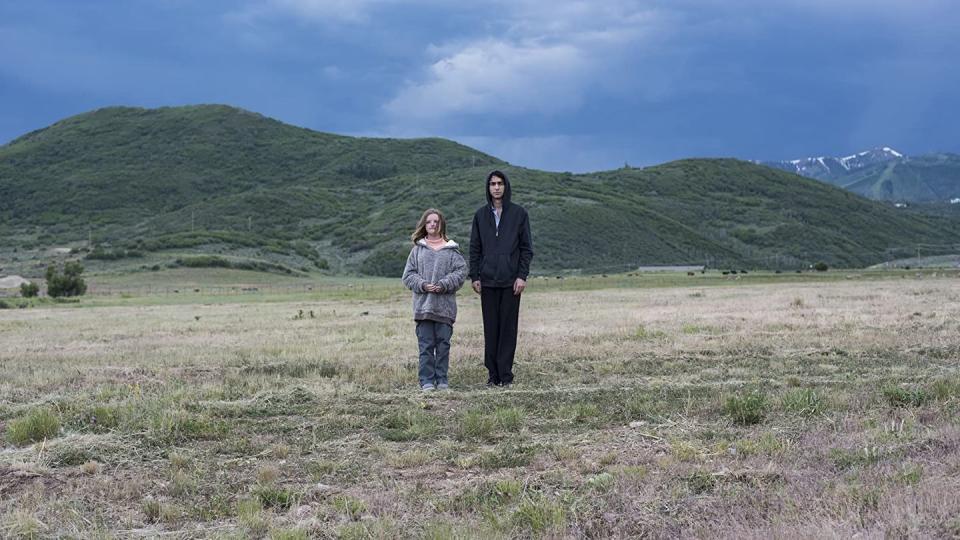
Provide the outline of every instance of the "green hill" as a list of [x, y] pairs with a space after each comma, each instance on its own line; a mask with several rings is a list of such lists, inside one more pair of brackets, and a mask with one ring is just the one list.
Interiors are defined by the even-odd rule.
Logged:
[[398, 174], [468, 166], [499, 165], [501, 161], [453, 142], [440, 139], [401, 140], [345, 137], [297, 128], [248, 112], [224, 106], [194, 106], [156, 109], [110, 108], [76, 116], [17, 139], [0, 149], [0, 210], [9, 221], [49, 226], [58, 225], [127, 225], [160, 213], [173, 212], [212, 198], [266, 190], [291, 189], [324, 190], [348, 187], [370, 180]]
[[150, 261], [171, 261], [192, 253], [311, 269], [328, 267], [335, 272], [398, 273], [409, 246], [408, 236], [422, 209], [434, 205], [447, 212], [451, 234], [466, 247], [472, 213], [483, 201], [483, 179], [490, 168], [503, 168], [511, 177], [516, 201], [529, 208], [534, 229], [535, 273], [577, 268], [593, 272], [627, 270], [640, 264], [708, 264], [725, 267], [800, 267], [822, 260], [833, 266], [867, 266], [891, 257], [892, 250], [919, 244], [953, 244], [960, 238], [959, 222], [948, 215], [924, 215], [870, 201], [822, 183], [742, 161], [693, 159], [642, 169], [631, 168], [587, 174], [552, 173], [514, 167], [480, 152], [444, 139], [380, 139], [344, 137], [297, 128], [248, 112], [221, 105], [154, 109], [108, 108], [70, 118], [0, 147], [0, 255], [33, 253], [40, 247], [100, 245], [93, 256], [109, 260], [103, 264], [136, 266], [139, 261], [120, 257], [147, 254]]

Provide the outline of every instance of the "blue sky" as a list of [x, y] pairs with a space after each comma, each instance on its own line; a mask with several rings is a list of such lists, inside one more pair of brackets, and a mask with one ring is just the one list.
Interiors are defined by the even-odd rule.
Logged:
[[311, 129], [351, 135], [407, 137], [438, 136], [454, 139], [522, 166], [578, 172], [654, 164], [685, 157], [718, 156], [758, 160], [846, 154], [885, 144], [908, 154], [960, 150], [960, 42], [954, 35], [960, 24], [960, 3], [953, 0], [679, 0], [646, 1], [496, 0], [461, 2], [434, 0], [30, 0], [0, 0], [0, 144], [63, 118], [109, 105], [148, 106], [226, 103]]

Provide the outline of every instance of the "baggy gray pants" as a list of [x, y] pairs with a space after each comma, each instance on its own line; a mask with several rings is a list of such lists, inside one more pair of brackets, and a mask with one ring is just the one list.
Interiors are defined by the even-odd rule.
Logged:
[[420, 385], [429, 384], [448, 384], [449, 357], [450, 345], [453, 328], [450, 324], [428, 320], [416, 321], [416, 332], [419, 348], [419, 363], [418, 376]]

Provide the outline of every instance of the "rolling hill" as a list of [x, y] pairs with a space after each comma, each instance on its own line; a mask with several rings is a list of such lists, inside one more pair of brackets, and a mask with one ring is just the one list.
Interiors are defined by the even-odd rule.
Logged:
[[183, 253], [204, 253], [300, 268], [388, 275], [399, 273], [409, 245], [408, 235], [423, 208], [434, 205], [446, 211], [452, 236], [466, 245], [472, 213], [483, 200], [483, 178], [491, 168], [503, 168], [512, 179], [516, 201], [528, 207], [534, 229], [535, 273], [580, 269], [591, 272], [616, 271], [651, 264], [709, 264], [713, 266], [795, 268], [822, 260], [833, 266], [865, 266], [888, 259], [918, 243], [949, 245], [960, 241], [958, 221], [949, 216], [926, 215], [874, 202], [823, 183], [747, 162], [727, 159], [690, 159], [642, 169], [629, 168], [586, 174], [553, 173], [516, 167], [450, 140], [353, 138], [302, 129], [233, 107], [213, 105], [154, 109], [108, 108], [72, 117], [0, 146], [0, 256], [55, 246], [89, 249], [92, 241], [101, 259], [119, 259], [134, 254], [173, 259]]

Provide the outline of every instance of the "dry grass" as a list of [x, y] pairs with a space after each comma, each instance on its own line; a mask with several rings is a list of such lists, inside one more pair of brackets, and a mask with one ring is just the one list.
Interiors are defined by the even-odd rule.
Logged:
[[[514, 389], [485, 391], [478, 299], [464, 292], [452, 350], [451, 391], [425, 396], [416, 390], [416, 346], [406, 293], [391, 289], [355, 298], [324, 297], [168, 305], [132, 300], [124, 305], [0, 311], [0, 536], [343, 537], [740, 537], [957, 536], [960, 532], [960, 290], [956, 276], [696, 287], [537, 291], [536, 283], [524, 299]], [[40, 424], [36, 410], [53, 413], [60, 429], [31, 427]]]

